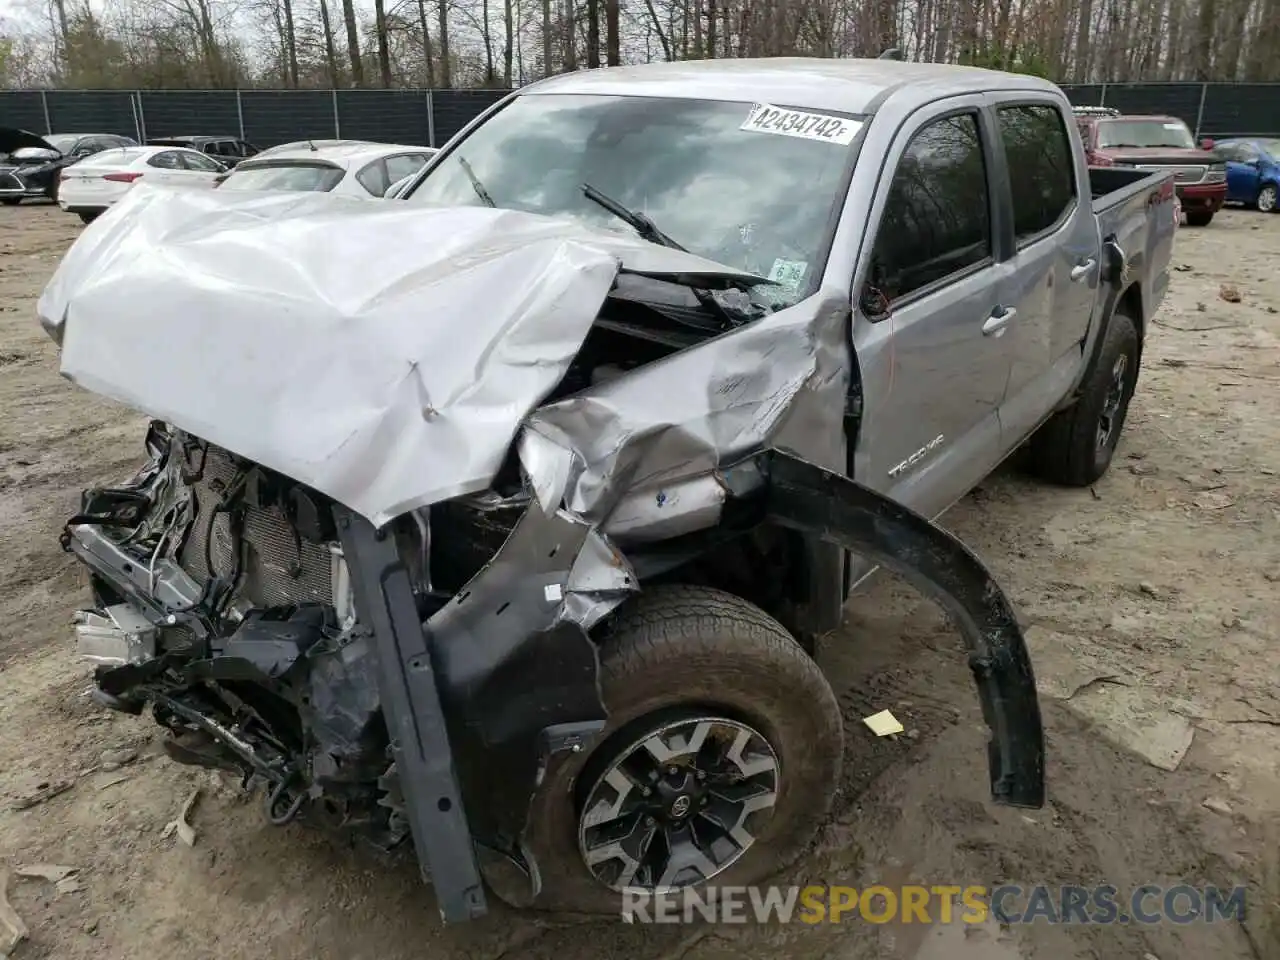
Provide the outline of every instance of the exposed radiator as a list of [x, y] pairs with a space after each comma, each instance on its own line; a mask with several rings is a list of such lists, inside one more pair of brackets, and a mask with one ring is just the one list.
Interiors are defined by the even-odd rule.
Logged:
[[[243, 579], [238, 595], [258, 607], [283, 606], [306, 602], [333, 603], [333, 580], [337, 558], [328, 546], [296, 538], [292, 528], [281, 509], [251, 507], [245, 511], [243, 538], [248, 547]], [[203, 476], [191, 489], [197, 505], [195, 519], [179, 557], [180, 565], [202, 585], [211, 575], [206, 562], [205, 541], [209, 510], [219, 500], [210, 485], [217, 484], [224, 490], [236, 476], [237, 468], [228, 453], [211, 445], [204, 460]], [[210, 553], [214, 570], [225, 576], [235, 568], [228, 516], [224, 513], [217, 516], [212, 528]], [[198, 468], [202, 454], [199, 450], [191, 450], [187, 464], [193, 470]]]

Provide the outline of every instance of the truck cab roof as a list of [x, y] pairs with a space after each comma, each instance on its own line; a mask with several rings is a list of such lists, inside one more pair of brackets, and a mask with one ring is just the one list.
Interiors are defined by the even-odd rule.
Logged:
[[521, 89], [520, 95], [579, 94], [736, 101], [801, 106], [857, 114], [873, 113], [886, 99], [900, 95], [923, 102], [945, 96], [996, 89], [1060, 92], [1054, 84], [1036, 77], [954, 65], [867, 59], [767, 58], [656, 63], [577, 72], [550, 77]]

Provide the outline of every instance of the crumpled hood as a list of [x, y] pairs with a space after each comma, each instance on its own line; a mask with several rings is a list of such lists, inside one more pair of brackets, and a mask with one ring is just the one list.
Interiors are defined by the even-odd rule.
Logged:
[[8, 155], [22, 148], [36, 148], [61, 153], [41, 136], [25, 130], [9, 127], [0, 127], [0, 155]]
[[488, 208], [439, 209], [318, 194], [236, 193], [172, 190], [139, 186], [82, 234], [66, 255], [37, 303], [42, 325], [62, 345], [61, 372], [75, 383], [168, 422], [326, 493], [379, 525], [406, 511], [488, 486], [521, 424], [563, 378], [621, 268], [644, 275], [760, 279], [702, 258], [563, 220]]

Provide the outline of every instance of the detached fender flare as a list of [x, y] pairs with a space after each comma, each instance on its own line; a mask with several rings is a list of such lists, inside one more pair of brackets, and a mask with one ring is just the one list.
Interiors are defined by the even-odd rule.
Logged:
[[766, 510], [772, 522], [839, 545], [899, 574], [942, 606], [959, 628], [968, 645], [968, 659], [990, 735], [988, 751], [992, 798], [998, 804], [1039, 809], [1044, 803], [1045, 748], [1039, 703], [1027, 646], [1009, 601], [986, 567], [958, 538], [902, 505], [849, 479], [775, 450], [770, 455]]

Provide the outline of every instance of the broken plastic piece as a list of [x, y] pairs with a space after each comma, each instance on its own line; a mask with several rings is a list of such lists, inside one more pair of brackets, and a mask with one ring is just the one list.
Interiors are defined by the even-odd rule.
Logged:
[[876, 736], [887, 736], [904, 732], [904, 727], [893, 715], [888, 709], [864, 718], [864, 722]]
[[176, 832], [180, 840], [189, 847], [194, 846], [196, 837], [195, 832], [189, 822], [190, 815], [201, 793], [201, 789], [198, 785], [189, 794], [180, 811], [177, 819], [166, 824], [161, 834], [161, 839], [166, 839]]
[[41, 863], [26, 865], [19, 865], [14, 869], [17, 876], [28, 878], [44, 879], [51, 883], [57, 884], [78, 871], [78, 867]]
[[0, 867], [0, 958], [8, 957], [19, 942], [28, 936], [28, 929], [7, 899], [9, 872]]
[[53, 781], [40, 785], [37, 790], [12, 802], [11, 809], [15, 811], [25, 810], [45, 802], [72, 788], [76, 782], [73, 778]]

